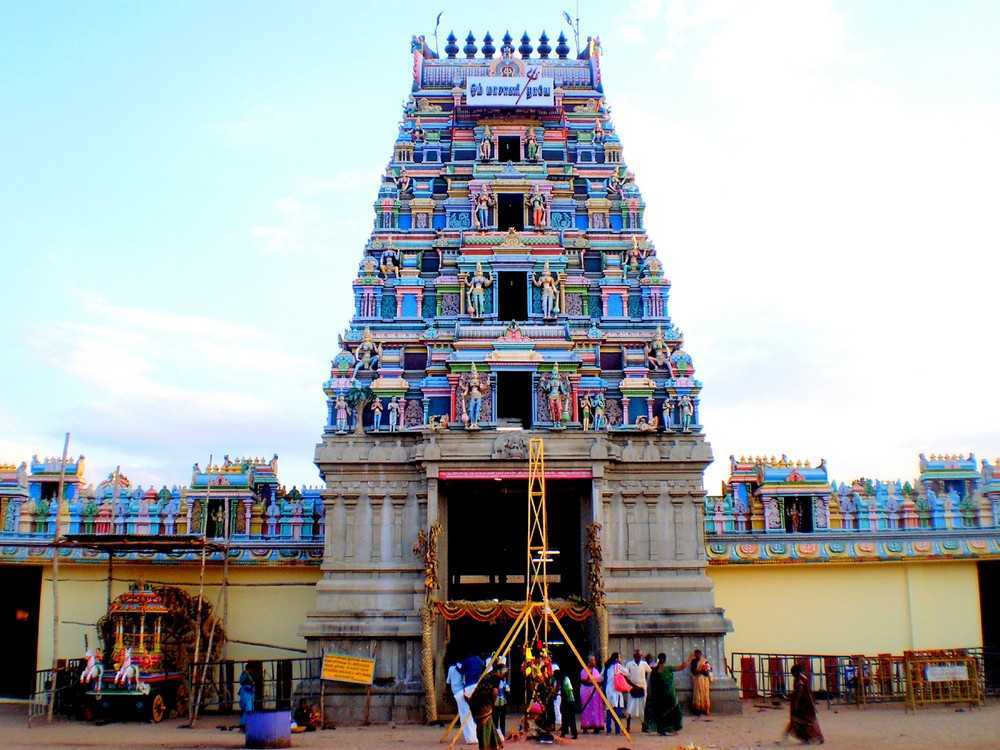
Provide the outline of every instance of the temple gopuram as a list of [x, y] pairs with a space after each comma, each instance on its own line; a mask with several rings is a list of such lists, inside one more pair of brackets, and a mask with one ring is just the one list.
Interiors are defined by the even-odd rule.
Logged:
[[[580, 617], [576, 630], [585, 648], [601, 652], [664, 651], [677, 662], [697, 646], [719, 662], [729, 624], [714, 602], [702, 537], [703, 471], [713, 457], [699, 421], [700, 383], [669, 308], [670, 281], [644, 226], [645, 202], [627, 164], [603, 89], [599, 40], [573, 58], [562, 35], [553, 49], [543, 33], [535, 51], [525, 33], [516, 49], [508, 33], [496, 49], [489, 34], [478, 49], [471, 33], [461, 51], [452, 35], [440, 59], [420, 37], [412, 40], [412, 88], [374, 206], [373, 231], [361, 255], [353, 284], [355, 309], [325, 383], [328, 419], [314, 458], [320, 470], [328, 533], [316, 604], [303, 629], [311, 652], [357, 653], [377, 642], [377, 677], [390, 682], [395, 715], [422, 718], [425, 700], [443, 692], [446, 655], [493, 650], [504, 630], [474, 615], [490, 603], [524, 599], [528, 436], [544, 435], [550, 546], [561, 553], [549, 587], [556, 597], [591, 607], [604, 629]], [[419, 535], [438, 529], [428, 592], [423, 561], [414, 551]], [[721, 673], [713, 688], [715, 706], [734, 703], [736, 686]], [[360, 715], [365, 695], [337, 695], [338, 712]], [[421, 632], [425, 597], [434, 617], [429, 639]], [[431, 665], [435, 686], [422, 682]]]

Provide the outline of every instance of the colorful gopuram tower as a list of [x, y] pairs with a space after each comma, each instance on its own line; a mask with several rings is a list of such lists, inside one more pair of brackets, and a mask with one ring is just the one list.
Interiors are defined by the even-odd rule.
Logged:
[[[508, 33], [497, 49], [488, 33], [479, 49], [471, 32], [461, 50], [452, 34], [439, 58], [419, 36], [412, 41], [412, 91], [374, 206], [374, 226], [353, 282], [355, 310], [324, 386], [328, 406], [325, 429], [314, 458], [324, 480], [325, 550], [315, 609], [302, 627], [312, 656], [327, 651], [377, 657], [376, 679], [368, 710], [364, 690], [340, 687], [326, 693], [340, 720], [420, 720], [434, 712], [449, 660], [493, 648], [507, 625], [491, 622], [501, 602], [523, 600], [526, 553], [527, 438], [544, 432], [548, 486], [550, 546], [561, 553], [551, 570], [550, 590], [579, 621], [575, 631], [585, 651], [666, 652], [675, 664], [697, 647], [720, 666], [728, 623], [714, 603], [704, 547], [703, 471], [713, 458], [699, 421], [700, 384], [668, 306], [670, 282], [644, 227], [645, 203], [627, 166], [603, 91], [598, 39], [573, 58], [562, 34], [553, 50], [544, 32], [535, 51], [526, 33], [517, 48]], [[736, 703], [736, 689], [719, 671], [713, 704], [722, 710]]]

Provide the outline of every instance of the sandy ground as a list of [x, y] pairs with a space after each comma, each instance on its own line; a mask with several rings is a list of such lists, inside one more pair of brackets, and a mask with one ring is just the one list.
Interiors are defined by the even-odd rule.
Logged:
[[[859, 709], [842, 707], [820, 710], [820, 722], [827, 739], [824, 747], [833, 750], [943, 750], [947, 748], [967, 748], [971, 750], [1000, 750], [1000, 703], [992, 702], [976, 710], [934, 707], [909, 715], [898, 705]], [[100, 726], [66, 721], [26, 728], [23, 706], [0, 706], [0, 748], [243, 748], [244, 737], [235, 732], [222, 732], [215, 728], [222, 721], [217, 717], [202, 718], [195, 729], [182, 728], [176, 719], [159, 724], [123, 723]], [[671, 750], [692, 742], [707, 750], [774, 748], [786, 720], [787, 710], [758, 709], [747, 703], [742, 716], [713, 717], [711, 721], [686, 717], [683, 731], [677, 737], [636, 736], [632, 748]], [[442, 750], [447, 746], [438, 742], [443, 731], [429, 726], [385, 726], [349, 727], [293, 736], [293, 747], [346, 750], [402, 747], [415, 750]], [[627, 745], [621, 738], [589, 735], [564, 743], [570, 747], [614, 750]], [[522, 748], [541, 747], [534, 743], [514, 743], [507, 747]], [[789, 740], [787, 747], [797, 747], [799, 743]]]

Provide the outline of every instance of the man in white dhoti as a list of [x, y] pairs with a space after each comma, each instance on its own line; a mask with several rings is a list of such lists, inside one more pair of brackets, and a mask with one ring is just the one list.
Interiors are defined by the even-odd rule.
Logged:
[[449, 668], [447, 675], [447, 681], [457, 706], [458, 714], [462, 729], [464, 742], [468, 744], [477, 744], [475, 724], [465, 694], [465, 681], [462, 672], [462, 665], [459, 661]]
[[627, 722], [626, 729], [631, 733], [631, 721], [633, 717], [638, 718], [638, 723], [642, 725], [645, 708], [648, 679], [652, 667], [642, 658], [641, 650], [636, 649], [632, 659], [626, 665], [627, 678], [631, 687], [627, 702]]

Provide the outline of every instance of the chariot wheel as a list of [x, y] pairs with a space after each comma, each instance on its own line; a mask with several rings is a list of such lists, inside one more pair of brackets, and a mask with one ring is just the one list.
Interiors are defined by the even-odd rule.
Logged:
[[167, 705], [162, 694], [158, 692], [152, 696], [149, 709], [149, 720], [153, 723], [160, 723], [167, 714]]

